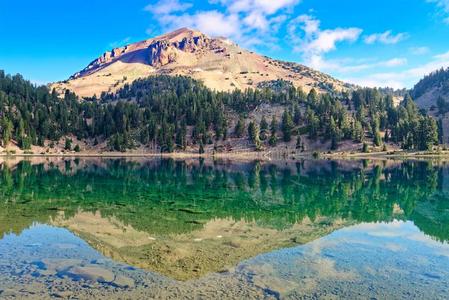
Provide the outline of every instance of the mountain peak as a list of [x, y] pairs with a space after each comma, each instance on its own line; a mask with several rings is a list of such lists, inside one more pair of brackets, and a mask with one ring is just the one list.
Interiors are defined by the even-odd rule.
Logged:
[[331, 89], [341, 90], [348, 88], [345, 84], [327, 75], [299, 64], [275, 60], [241, 48], [233, 42], [225, 38], [212, 38], [196, 30], [187, 28], [181, 28], [174, 31], [149, 39], [114, 49], [105, 53], [93, 61], [83, 70], [75, 74], [67, 81], [58, 83], [51, 86], [62, 93], [67, 89], [83, 97], [99, 96], [103, 92], [114, 92], [125, 84], [130, 83], [137, 79], [159, 74], [188, 76], [201, 81], [211, 89], [226, 91], [237, 89], [257, 88], [265, 86], [269, 83], [281, 79], [289, 81], [296, 87], [300, 87], [307, 92], [313, 88], [319, 91], [327, 91]]
[[152, 40], [162, 40], [179, 41], [185, 38], [190, 38], [200, 36], [207, 36], [199, 31], [185, 27], [184, 27], [168, 33], [167, 33], [155, 38], [149, 39]]

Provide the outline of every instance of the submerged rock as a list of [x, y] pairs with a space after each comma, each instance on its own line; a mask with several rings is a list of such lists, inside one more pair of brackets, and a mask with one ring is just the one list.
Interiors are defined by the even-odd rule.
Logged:
[[135, 283], [133, 279], [124, 276], [118, 275], [113, 282], [113, 284], [120, 288], [133, 288], [135, 287]]
[[115, 278], [114, 274], [110, 271], [106, 269], [99, 267], [87, 266], [89, 267], [74, 267], [67, 271], [67, 275], [73, 278], [78, 279], [83, 279], [89, 281], [103, 283], [111, 283]]

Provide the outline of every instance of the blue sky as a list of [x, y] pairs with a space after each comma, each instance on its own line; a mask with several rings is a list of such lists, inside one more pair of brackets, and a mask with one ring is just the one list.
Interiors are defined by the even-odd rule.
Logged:
[[37, 83], [45, 83], [65, 79], [111, 48], [148, 38], [181, 27], [188, 27], [198, 29], [212, 36], [227, 36], [244, 47], [275, 58], [302, 63], [346, 81], [369, 86], [411, 87], [424, 75], [438, 68], [449, 66], [449, 0], [263, 0], [159, 0], [104, 1], [100, 0], [76, 1], [48, 0], [44, 1], [2, 0], [0, 4], [0, 68], [9, 73], [20, 73]]

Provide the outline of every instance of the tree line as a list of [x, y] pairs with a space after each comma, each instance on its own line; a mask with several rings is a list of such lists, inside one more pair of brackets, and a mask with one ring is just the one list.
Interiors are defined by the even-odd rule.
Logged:
[[[438, 143], [438, 127], [436, 121], [418, 109], [408, 93], [399, 106], [394, 106], [392, 96], [376, 89], [361, 89], [348, 93], [319, 94], [313, 89], [308, 93], [289, 85], [279, 91], [267, 88], [259, 89], [235, 90], [231, 92], [220, 92], [209, 89], [200, 82], [181, 76], [154, 76], [126, 85], [114, 94], [104, 93], [99, 97], [81, 100], [74, 94], [68, 91], [62, 96], [44, 86], [35, 86], [19, 75], [11, 76], [0, 70], [0, 136], [3, 147], [13, 140], [23, 149], [30, 149], [31, 145], [44, 146], [47, 141], [56, 141], [74, 134], [79, 140], [90, 139], [94, 144], [106, 140], [110, 150], [123, 151], [142, 145], [156, 144], [164, 152], [186, 149], [188, 145], [195, 145], [203, 152], [205, 144], [214, 144], [233, 138], [247, 138], [258, 149], [275, 146], [280, 143], [296, 142], [296, 148], [304, 150], [304, 138], [330, 142], [330, 149], [337, 149], [340, 142], [346, 140], [361, 143], [370, 143], [380, 147], [387, 142], [399, 144], [405, 149], [429, 150]], [[258, 121], [248, 115], [263, 104], [276, 105], [283, 108], [284, 112], [279, 120], [274, 116]], [[66, 149], [74, 149], [70, 140], [66, 138]]]

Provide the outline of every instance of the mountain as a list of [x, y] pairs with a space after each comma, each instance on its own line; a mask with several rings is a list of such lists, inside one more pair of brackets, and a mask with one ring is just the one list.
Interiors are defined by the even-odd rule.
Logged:
[[422, 108], [429, 109], [433, 107], [437, 108], [445, 102], [449, 102], [449, 69], [442, 69], [435, 71], [421, 79], [414, 87], [411, 92], [412, 97], [413, 97], [418, 105]]
[[269, 58], [241, 48], [227, 38], [212, 38], [198, 31], [183, 28], [173, 32], [157, 37], [114, 49], [105, 53], [90, 63], [86, 68], [70, 77], [67, 81], [55, 83], [51, 86], [61, 93], [67, 89], [83, 97], [99, 96], [103, 92], [115, 92], [126, 84], [151, 75], [181, 75], [188, 76], [203, 82], [209, 88], [219, 91], [227, 91], [237, 89], [243, 90], [247, 88], [265, 86], [271, 82], [281, 79], [288, 80], [296, 87], [301, 87], [306, 93], [313, 88], [321, 92], [332, 90], [342, 91], [350, 86], [325, 74], [299, 64], [281, 61]]

